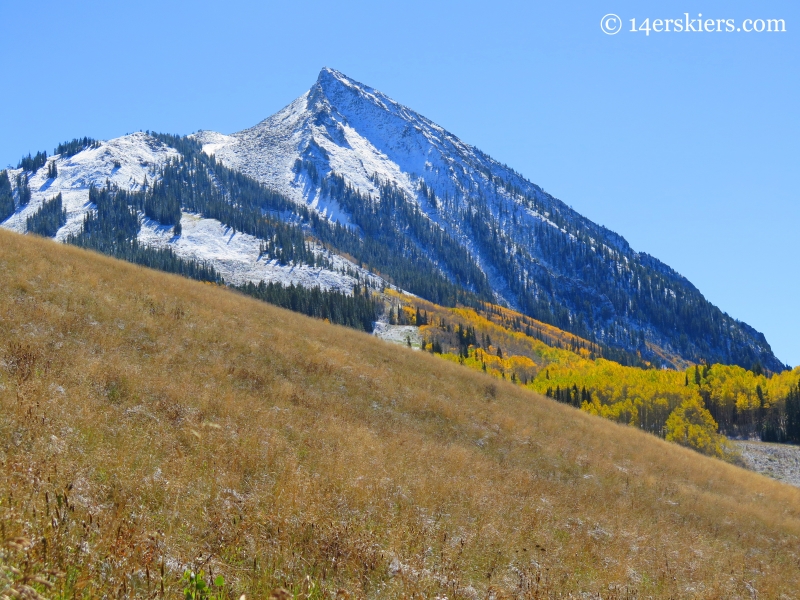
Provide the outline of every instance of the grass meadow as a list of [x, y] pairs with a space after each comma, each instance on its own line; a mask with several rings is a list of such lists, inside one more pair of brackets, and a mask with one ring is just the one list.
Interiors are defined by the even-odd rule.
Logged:
[[145, 269], [43, 239], [0, 231], [0, 576], [0, 596], [62, 598], [184, 598], [183, 571], [203, 572], [206, 580], [225, 579], [196, 597], [395, 598], [794, 598], [800, 594], [800, 495], [797, 489], [563, 405], [516, 386], [429, 355], [267, 305], [224, 289]]

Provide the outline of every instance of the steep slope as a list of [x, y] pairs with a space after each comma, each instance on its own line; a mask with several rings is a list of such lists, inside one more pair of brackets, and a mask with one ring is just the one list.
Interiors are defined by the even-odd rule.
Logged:
[[[773, 354], [763, 335], [712, 306], [689, 281], [653, 257], [633, 251], [622, 237], [586, 219], [509, 168], [502, 165], [410, 109], [332, 69], [323, 69], [312, 89], [284, 109], [250, 129], [228, 136], [208, 131], [195, 134], [209, 154], [333, 220], [366, 230], [369, 221], [358, 213], [360, 204], [381, 203], [388, 194], [417, 209], [432, 225], [469, 252], [470, 260], [487, 276], [494, 298], [534, 317], [599, 342], [639, 352], [656, 361], [647, 346], [652, 343], [691, 361], [736, 363], [749, 368], [758, 363], [775, 372], [785, 367]], [[452, 280], [459, 280], [448, 254], [418, 241], [418, 245]], [[400, 217], [392, 224], [413, 238], [413, 228]], [[480, 294], [485, 291], [479, 278], [466, 282], [460, 281]]]
[[[20, 206], [1, 226], [22, 233], [27, 231], [27, 219], [36, 213], [47, 200], [61, 194], [67, 215], [66, 224], [58, 230], [55, 238], [60, 242], [81, 233], [85, 218], [97, 208], [90, 200], [90, 188], [101, 189], [109, 185], [123, 191], [139, 192], [159, 181], [163, 169], [172, 161], [184, 159], [181, 153], [155, 137], [142, 131], [84, 148], [71, 156], [53, 155], [42, 167], [28, 173], [31, 199], [27, 205]], [[358, 280], [374, 281], [376, 286], [380, 280], [345, 258], [316, 247], [315, 251], [329, 263], [324, 267], [302, 264], [281, 264], [261, 251], [263, 240], [196, 212], [183, 210], [180, 220], [182, 235], [175, 235], [173, 227], [148, 218], [140, 211], [141, 227], [136, 235], [137, 241], [147, 247], [171, 250], [178, 258], [209, 263], [230, 283], [241, 284], [249, 282], [269, 281], [350, 292]], [[11, 182], [24, 173], [23, 169], [9, 169]], [[48, 172], [52, 164], [56, 166], [57, 176], [51, 179]], [[190, 195], [190, 185], [184, 191]]]
[[793, 597], [800, 586], [797, 546], [800, 529], [800, 490], [701, 456], [638, 431], [589, 416], [485, 375], [348, 330], [271, 307], [223, 289], [144, 269], [50, 241], [0, 231], [0, 469], [0, 526], [9, 543], [0, 546], [0, 591], [37, 577], [55, 582], [50, 597], [144, 597], [180, 595], [183, 568], [224, 576], [227, 597], [263, 598], [280, 585], [306, 597], [566, 597]]

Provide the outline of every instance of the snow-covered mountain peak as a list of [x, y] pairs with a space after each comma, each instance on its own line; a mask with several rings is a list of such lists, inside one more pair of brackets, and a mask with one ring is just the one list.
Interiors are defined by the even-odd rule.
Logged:
[[355, 88], [363, 88], [368, 87], [348, 77], [344, 74], [337, 70], [329, 67], [323, 67], [319, 74], [315, 85], [325, 92], [338, 86], [343, 86]]
[[352, 79], [340, 72], [326, 67], [321, 70], [316, 83], [310, 92], [312, 101], [325, 97], [334, 108], [345, 108], [357, 102], [370, 102], [380, 109], [389, 110], [403, 107], [376, 90]]
[[[456, 192], [473, 188], [473, 181], [459, 182], [454, 179], [455, 173], [471, 171], [482, 155], [434, 123], [375, 89], [354, 80], [331, 68], [324, 68], [309, 91], [275, 114], [250, 128], [228, 136], [211, 132], [200, 132], [194, 136], [204, 144], [204, 150], [229, 166], [239, 169], [298, 202], [307, 204], [329, 217], [345, 222], [348, 218], [335, 205], [319, 195], [319, 180], [333, 173], [344, 178], [351, 186], [375, 197], [380, 196], [374, 177], [394, 183], [413, 201], [417, 198], [421, 180], [439, 196], [454, 196]], [[316, 176], [309, 178], [296, 169], [297, 160], [311, 167]], [[488, 166], [481, 163], [480, 170], [486, 171]], [[455, 163], [469, 163], [458, 168]]]
[[328, 67], [323, 67], [318, 76], [317, 83], [322, 84], [327, 81], [331, 81], [335, 80], [344, 84], [359, 87], [367, 87], [362, 84], [350, 78], [338, 70]]

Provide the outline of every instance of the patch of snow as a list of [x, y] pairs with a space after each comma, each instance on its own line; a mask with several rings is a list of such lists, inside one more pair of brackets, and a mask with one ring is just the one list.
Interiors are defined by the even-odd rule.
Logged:
[[375, 323], [373, 335], [387, 341], [398, 344], [407, 345], [410, 339], [412, 348], [417, 349], [421, 348], [422, 337], [420, 333], [419, 327], [408, 325], [391, 325], [387, 322], [383, 321], [379, 321]]
[[732, 441], [741, 452], [743, 460], [747, 468], [767, 476], [800, 488], [800, 447], [795, 445], [768, 443], [756, 441], [738, 441]]
[[362, 283], [367, 280], [373, 287], [381, 288], [382, 280], [347, 260], [325, 252], [322, 248], [315, 248], [318, 254], [324, 256], [333, 262], [334, 270], [306, 265], [281, 265], [275, 260], [260, 256], [261, 239], [235, 230], [214, 219], [209, 219], [193, 213], [182, 213], [181, 222], [182, 235], [175, 236], [172, 228], [143, 217], [142, 226], [137, 240], [146, 246], [160, 248], [170, 248], [181, 258], [204, 261], [214, 266], [227, 283], [239, 285], [249, 282], [276, 282], [286, 285], [292, 284], [351, 293], [353, 288], [358, 282], [355, 278], [337, 271], [343, 268], [358, 272]]

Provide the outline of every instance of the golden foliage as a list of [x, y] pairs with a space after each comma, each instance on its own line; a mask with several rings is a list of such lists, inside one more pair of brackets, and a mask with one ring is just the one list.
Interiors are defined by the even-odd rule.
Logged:
[[669, 415], [665, 428], [667, 441], [672, 441], [712, 456], [724, 456], [724, 452], [722, 439], [717, 433], [717, 424], [707, 409], [706, 410], [696, 398], [691, 398], [686, 400]]

